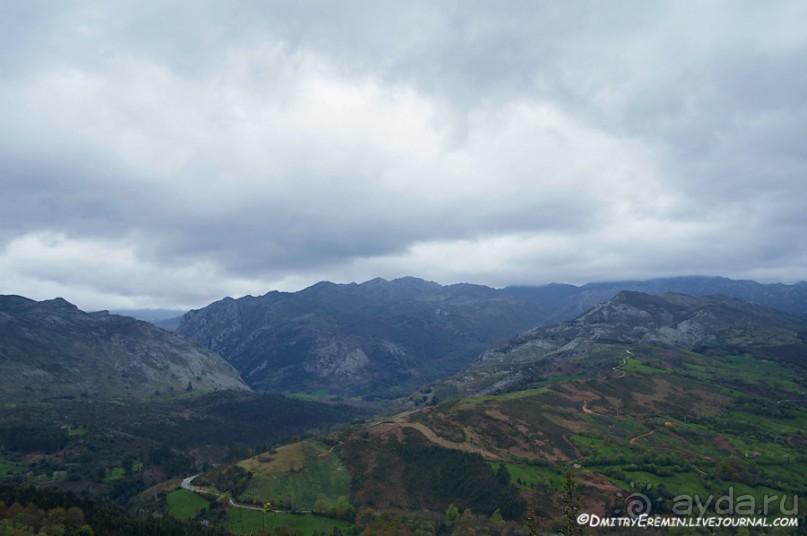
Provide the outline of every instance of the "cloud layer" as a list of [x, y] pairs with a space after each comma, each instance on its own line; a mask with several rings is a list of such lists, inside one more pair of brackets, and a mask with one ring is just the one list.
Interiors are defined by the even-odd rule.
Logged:
[[799, 24], [807, 15], [804, 3], [683, 2], [553, 3], [423, 3], [239, 2], [6, 3], [0, 21], [0, 116], [5, 132], [1, 139], [0, 292], [45, 298], [61, 295], [85, 308], [197, 307], [226, 295], [297, 289], [320, 280], [353, 281], [412, 274], [443, 283], [534, 284], [701, 274], [793, 282], [805, 278], [807, 157], [801, 145], [807, 131], [807, 37]]

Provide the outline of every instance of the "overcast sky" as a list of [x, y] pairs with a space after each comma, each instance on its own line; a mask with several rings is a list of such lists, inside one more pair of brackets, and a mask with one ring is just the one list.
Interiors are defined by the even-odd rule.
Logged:
[[0, 293], [43, 299], [61, 296], [84, 309], [200, 307], [221, 297], [300, 289], [321, 280], [347, 282], [412, 275], [442, 283], [471, 282], [495, 286], [636, 279], [681, 275], [710, 275], [791, 283], [807, 278], [807, 2], [511, 1], [222, 2], [218, 0], [84, 2], [0, 0]]

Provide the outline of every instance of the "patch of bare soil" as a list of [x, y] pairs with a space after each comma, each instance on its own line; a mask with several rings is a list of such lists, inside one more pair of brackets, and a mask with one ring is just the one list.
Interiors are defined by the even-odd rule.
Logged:
[[589, 401], [590, 400], [584, 400], [583, 403], [582, 407], [582, 411], [586, 414], [593, 415], [603, 415], [592, 410], [588, 407]]
[[650, 431], [636, 436], [630, 439], [629, 439], [628, 443], [631, 445], [635, 445], [639, 440], [650, 436], [657, 432], [655, 431], [657, 430], [652, 430]]
[[389, 438], [391, 436], [395, 437], [400, 442], [402, 442], [404, 438], [403, 431], [400, 423], [391, 423], [385, 422], [371, 426], [366, 429], [369, 435], [385, 438]]
[[510, 423], [510, 417], [501, 412], [499, 409], [493, 408], [489, 408], [484, 411], [484, 414], [494, 419], [504, 423]]
[[577, 475], [575, 478], [579, 485], [596, 489], [600, 491], [604, 491], [615, 495], [617, 493], [621, 491], [621, 489], [603, 476], [592, 472], [584, 472]]
[[640, 405], [651, 408], [655, 408], [655, 403], [663, 401], [680, 390], [677, 387], [664, 379], [657, 377], [653, 377], [652, 381], [654, 385], [652, 389], [647, 392], [633, 392], [632, 395], [634, 400]]
[[574, 451], [576, 458], [580, 458], [584, 456], [583, 455], [582, 453], [567, 436], [565, 433], [562, 437], [563, 439], [570, 447]]
[[590, 425], [582, 420], [575, 420], [565, 419], [557, 415], [547, 415], [547, 418], [556, 424], [574, 433], [583, 433], [590, 430]]
[[574, 383], [570, 383], [563, 386], [564, 392], [563, 397], [574, 402], [582, 404], [582, 410], [585, 414], [601, 416], [605, 414], [596, 411], [590, 408], [590, 404], [598, 405], [602, 405], [603, 397], [599, 394], [582, 388]]

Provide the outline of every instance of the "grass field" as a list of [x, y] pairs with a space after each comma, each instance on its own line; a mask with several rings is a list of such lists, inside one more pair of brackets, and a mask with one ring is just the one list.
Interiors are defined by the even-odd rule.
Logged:
[[[551, 493], [561, 492], [563, 484], [563, 478], [562, 469], [554, 466], [546, 466], [522, 464], [510, 463], [504, 463], [510, 475], [511, 483], [521, 489], [541, 489]], [[494, 471], [498, 469], [499, 463], [495, 462], [490, 464]]]
[[658, 369], [643, 363], [634, 358], [627, 358], [625, 363], [626, 364], [620, 367], [622, 371], [650, 374], [666, 374], [670, 372], [668, 370]]
[[231, 508], [228, 512], [225, 528], [235, 534], [241, 535], [256, 534], [263, 530], [272, 528], [276, 529], [284, 526], [301, 531], [306, 536], [313, 534], [330, 534], [335, 528], [339, 528], [342, 532], [347, 533], [351, 526], [348, 522], [308, 514], [268, 513], [248, 510]]
[[271, 454], [267, 453], [243, 461], [237, 464], [253, 474], [247, 489], [238, 498], [244, 501], [259, 504], [271, 501], [278, 509], [314, 510], [316, 504], [336, 504], [340, 497], [349, 497], [350, 476], [347, 470], [334, 454], [325, 454], [329, 451], [324, 445], [311, 441], [305, 441], [284, 446], [279, 448]]
[[123, 478], [125, 474], [125, 469], [118, 467], [107, 470], [103, 480], [106, 482], [117, 480]]
[[738, 381], [742, 383], [757, 383], [782, 392], [783, 395], [789, 393], [799, 396], [804, 387], [793, 380], [800, 375], [797, 370], [784, 364], [747, 355], [725, 356], [721, 359], [711, 359], [700, 356], [690, 356], [684, 373], [701, 380], [709, 381], [715, 378], [719, 378], [724, 381]]
[[80, 437], [86, 435], [87, 431], [86, 428], [82, 427], [78, 426], [80, 427], [70, 427], [68, 430], [68, 436], [71, 437]]
[[206, 508], [211, 502], [190, 491], [181, 489], [170, 492], [166, 497], [169, 513], [178, 519], [183, 520], [191, 519], [195, 517], [201, 509]]
[[4, 476], [14, 474], [22, 473], [28, 471], [25, 467], [9, 463], [4, 462], [0, 462], [0, 476]]
[[504, 400], [514, 400], [533, 397], [547, 392], [547, 389], [553, 385], [575, 380], [581, 377], [580, 375], [561, 375], [549, 379], [534, 383], [530, 388], [502, 394], [482, 396], [464, 399], [459, 403], [472, 407], [491, 401], [496, 402]]

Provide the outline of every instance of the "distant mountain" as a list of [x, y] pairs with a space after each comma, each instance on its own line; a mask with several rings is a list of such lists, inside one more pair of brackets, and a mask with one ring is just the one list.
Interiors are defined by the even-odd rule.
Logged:
[[113, 314], [125, 316], [129, 316], [139, 320], [147, 321], [161, 328], [169, 331], [173, 331], [177, 328], [181, 321], [184, 310], [168, 309], [130, 309], [126, 310], [117, 310], [109, 311]]
[[543, 323], [546, 315], [538, 304], [511, 296], [502, 291], [483, 286], [464, 284], [445, 286], [415, 278], [390, 280], [376, 279], [360, 284], [338, 284], [323, 282], [295, 293], [272, 292], [260, 297], [227, 298], [186, 314], [177, 330], [179, 334], [224, 356], [253, 388], [279, 392], [312, 392], [320, 390], [343, 395], [387, 398], [406, 395], [419, 385], [454, 373], [466, 366], [479, 352], [526, 329]]
[[120, 309], [116, 310], [111, 310], [110, 313], [119, 315], [132, 317], [136, 319], [150, 322], [158, 325], [162, 322], [169, 321], [176, 319], [179, 320], [186, 310], [176, 309]]
[[797, 315], [807, 316], [807, 282], [802, 281], [793, 285], [778, 284], [763, 284], [746, 280], [734, 280], [722, 277], [685, 276], [687, 277], [662, 278], [645, 281], [633, 281], [590, 283], [579, 287], [572, 285], [552, 283], [548, 285], [535, 287], [525, 286], [513, 286], [505, 288], [504, 292], [515, 297], [536, 301], [547, 311], [551, 323], [572, 319], [598, 304], [606, 301], [621, 291], [628, 290], [654, 294], [660, 294], [670, 292], [701, 296], [714, 295], [718, 294], [760, 304], [778, 310]]
[[534, 328], [478, 356], [466, 370], [438, 384], [422, 388], [413, 398], [422, 402], [437, 396], [465, 396], [510, 390], [550, 376], [571, 366], [589, 366], [593, 356], [606, 355], [619, 348], [635, 345], [654, 345], [710, 355], [739, 355], [751, 353], [757, 357], [795, 364], [807, 368], [807, 319], [748, 302], [723, 296], [694, 296], [671, 293], [656, 295], [630, 291], [622, 291], [605, 303], [596, 306], [576, 319], [559, 324]]
[[18, 296], [0, 296], [0, 401], [21, 401], [70, 396], [117, 398], [154, 396], [156, 392], [163, 395], [182, 392], [189, 388], [197, 390], [248, 389], [233, 368], [220, 356], [143, 321], [106, 312], [85, 313], [61, 298], [39, 302]]

